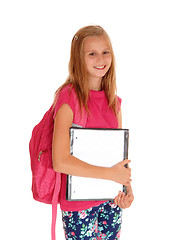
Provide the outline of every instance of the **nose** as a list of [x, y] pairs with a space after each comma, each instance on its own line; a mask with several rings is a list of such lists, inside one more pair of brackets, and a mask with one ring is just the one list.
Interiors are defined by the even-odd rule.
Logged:
[[104, 59], [102, 54], [98, 54], [100, 55], [97, 55], [97, 63], [99, 63], [99, 64], [103, 63]]

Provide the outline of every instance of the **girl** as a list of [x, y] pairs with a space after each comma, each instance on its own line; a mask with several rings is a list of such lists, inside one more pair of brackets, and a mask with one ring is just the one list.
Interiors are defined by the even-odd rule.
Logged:
[[[77, 100], [79, 103], [81, 116], [84, 108], [87, 112], [87, 118], [86, 127], [93, 128], [122, 128], [121, 107], [121, 99], [116, 94], [115, 58], [109, 36], [101, 26], [88, 26], [79, 30], [73, 38], [71, 46], [71, 53], [69, 65], [69, 76], [67, 80], [56, 93], [54, 112], [54, 117], [53, 154], [53, 167], [55, 171], [62, 173], [62, 180], [60, 198], [60, 203], [62, 211], [62, 216], [66, 239], [119, 239], [121, 226], [122, 208], [126, 208], [130, 206], [134, 198], [130, 184], [131, 180], [131, 169], [123, 166], [131, 161], [127, 159], [122, 161], [110, 168], [94, 166], [86, 163], [70, 154], [70, 148], [69, 129], [76, 120], [77, 111], [74, 106]], [[66, 190], [66, 174], [85, 177], [108, 179], [120, 183], [127, 186], [127, 196], [123, 193], [119, 192], [118, 196], [114, 197], [114, 204], [110, 201], [82, 201], [70, 202], [65, 200]]]

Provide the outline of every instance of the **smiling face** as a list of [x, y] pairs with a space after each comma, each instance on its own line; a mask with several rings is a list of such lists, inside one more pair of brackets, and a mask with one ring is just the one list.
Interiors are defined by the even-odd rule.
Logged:
[[109, 47], [108, 43], [105, 37], [103, 35], [101, 36], [92, 36], [85, 39], [84, 46], [84, 58], [87, 70], [89, 86], [90, 89], [95, 90], [100, 90], [101, 86], [102, 77], [106, 74], [109, 69], [111, 65], [112, 59], [111, 51]]

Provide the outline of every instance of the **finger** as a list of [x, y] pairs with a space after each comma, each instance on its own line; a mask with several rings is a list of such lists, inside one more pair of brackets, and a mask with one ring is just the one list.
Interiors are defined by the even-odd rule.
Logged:
[[124, 200], [125, 198], [125, 193], [123, 191], [120, 202], [121, 208], [125, 209], [126, 208]]
[[129, 173], [129, 174], [131, 178], [131, 168], [128, 167], [127, 169]]
[[125, 209], [124, 199], [125, 193], [120, 192], [118, 200], [118, 205], [120, 208], [124, 208]]
[[129, 187], [130, 185], [130, 181], [131, 183], [132, 179], [127, 179], [126, 182], [123, 183], [124, 186]]
[[126, 173], [125, 177], [126, 177], [127, 182], [131, 182], [131, 170], [127, 168], [124, 170], [126, 170], [125, 173]]
[[118, 200], [117, 202], [118, 197], [117, 195], [114, 199], [114, 202], [116, 206], [117, 204]]
[[114, 200], [115, 205], [117, 205], [117, 195]]
[[120, 190], [118, 194], [115, 198], [114, 201], [117, 206], [120, 198]]
[[124, 159], [122, 162], [123, 165], [128, 165], [131, 161], [132, 160]]
[[117, 197], [117, 205], [119, 206], [120, 205], [121, 195], [122, 194], [120, 190]]

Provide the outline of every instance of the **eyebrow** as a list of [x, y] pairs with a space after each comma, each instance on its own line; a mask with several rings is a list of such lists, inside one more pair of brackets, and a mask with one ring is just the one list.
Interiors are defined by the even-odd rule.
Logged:
[[[106, 48], [108, 49], [103, 49], [103, 51], [108, 51], [106, 50], [110, 51], [110, 48]], [[93, 52], [98, 50], [88, 50], [90, 51], [86, 51], [89, 52]]]

